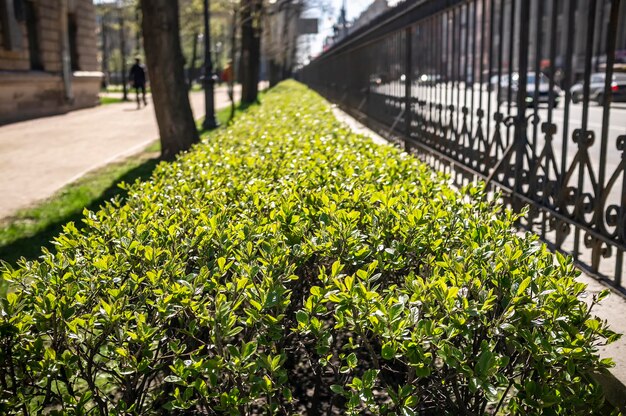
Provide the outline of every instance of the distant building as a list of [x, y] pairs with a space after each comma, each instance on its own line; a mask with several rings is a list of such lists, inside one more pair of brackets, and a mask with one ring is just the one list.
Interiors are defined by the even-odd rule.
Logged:
[[333, 35], [324, 40], [324, 50], [328, 50], [332, 46], [363, 27], [367, 26], [379, 16], [396, 6], [399, 2], [399, 0], [374, 0], [354, 21], [348, 22], [346, 17], [347, 13], [345, 0], [341, 9], [337, 22], [333, 27]]
[[279, 0], [269, 6], [266, 13], [265, 27], [262, 34], [263, 38], [261, 42], [262, 51], [261, 66], [261, 79], [269, 80], [272, 85], [290, 76], [296, 64], [298, 44], [298, 40], [301, 33], [301, 15], [303, 8], [303, 2], [296, 0]]
[[371, 22], [377, 17], [385, 12], [390, 9], [390, 7], [387, 0], [374, 0], [372, 4], [368, 8], [362, 12], [358, 18], [352, 23], [350, 32], [355, 31]]
[[102, 74], [98, 70], [94, 6], [91, 0], [0, 0], [0, 124], [42, 116], [57, 114], [98, 104], [98, 95]]

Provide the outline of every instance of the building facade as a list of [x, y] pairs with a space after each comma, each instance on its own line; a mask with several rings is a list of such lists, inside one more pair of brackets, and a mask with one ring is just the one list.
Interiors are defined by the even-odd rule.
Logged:
[[288, 77], [295, 66], [299, 35], [298, 26], [299, 19], [303, 9], [303, 2], [296, 0], [280, 0], [268, 6], [265, 18], [264, 27], [261, 44], [262, 51], [261, 56], [261, 80], [270, 80], [270, 85], [274, 85], [279, 81]]
[[0, 124], [43, 116], [63, 113], [68, 111], [97, 105], [102, 74], [99, 70], [97, 55], [95, 10], [92, 0], [0, 0]]
[[374, 0], [359, 16], [356, 20], [352, 23], [350, 32], [352, 33], [360, 28], [369, 24], [376, 18], [380, 15], [384, 13], [392, 7], [387, 0]]

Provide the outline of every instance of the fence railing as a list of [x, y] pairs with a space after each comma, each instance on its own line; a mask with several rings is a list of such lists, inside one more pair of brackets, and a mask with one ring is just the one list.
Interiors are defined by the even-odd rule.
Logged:
[[529, 212], [521, 226], [538, 233], [553, 249], [570, 253], [590, 273], [626, 293], [623, 277], [626, 235], [626, 0], [424, 0], [405, 2], [337, 44], [298, 73], [298, 78], [439, 170], [450, 172], [461, 184], [479, 178], [502, 191], [508, 204], [517, 210], [529, 205]]

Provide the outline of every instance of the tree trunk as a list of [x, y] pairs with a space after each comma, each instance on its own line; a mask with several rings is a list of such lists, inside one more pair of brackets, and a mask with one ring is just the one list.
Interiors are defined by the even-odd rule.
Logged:
[[146, 58], [156, 116], [159, 128], [163, 159], [172, 159], [178, 153], [188, 149], [199, 140], [196, 126], [189, 101], [184, 72], [184, 61], [181, 48], [179, 34], [179, 23], [178, 0], [141, 0], [141, 5], [143, 16], [142, 25]]
[[261, 36], [260, 17], [262, 10], [262, 0], [241, 0], [241, 28], [242, 32], [241, 69], [242, 95], [241, 100], [242, 104], [251, 104], [257, 101], [259, 77], [260, 65], [260, 48]]

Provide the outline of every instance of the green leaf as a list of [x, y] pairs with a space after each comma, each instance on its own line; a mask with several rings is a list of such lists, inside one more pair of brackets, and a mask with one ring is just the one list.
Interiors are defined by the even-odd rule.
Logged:
[[259, 311], [260, 311], [263, 309], [263, 305], [255, 300], [250, 298], [248, 300], [250, 304], [254, 307]]
[[611, 291], [608, 289], [603, 289], [605, 290], [601, 290], [597, 295], [596, 301], [599, 302], [600, 302], [611, 294]]
[[331, 391], [335, 393], [335, 394], [344, 395], [346, 394], [346, 391], [345, 391], [343, 386], [334, 384], [330, 386]]
[[519, 296], [525, 293], [526, 290], [529, 286], [532, 280], [532, 278], [530, 277], [528, 277], [522, 281], [519, 286], [517, 291], [516, 296]]
[[357, 365], [358, 360], [357, 359], [356, 355], [354, 353], [350, 353], [346, 358], [346, 361], [349, 367], [351, 368], [355, 368]]
[[182, 381], [181, 378], [175, 375], [169, 375], [162, 380], [166, 383], [179, 383]]
[[296, 313], [296, 319], [299, 324], [299, 326], [304, 327], [308, 325], [309, 321], [309, 314], [304, 311], [301, 310]]
[[600, 329], [601, 323], [596, 319], [587, 319], [589, 320], [585, 321], [585, 325], [590, 329], [594, 331], [596, 331]]
[[392, 360], [395, 356], [396, 350], [394, 344], [391, 342], [387, 342], [382, 345], [381, 353], [382, 357], [382, 358], [388, 360]]
[[494, 355], [489, 349], [484, 349], [481, 353], [478, 360], [476, 367], [477, 373], [481, 375], [487, 375], [490, 371], [492, 367], [495, 363], [494, 359]]
[[224, 270], [226, 263], [226, 259], [223, 257], [221, 257], [217, 259], [218, 266], [221, 272], [224, 272]]
[[257, 348], [257, 344], [254, 340], [243, 345], [242, 352], [241, 354], [242, 360], [246, 360], [248, 359], [256, 352]]
[[342, 266], [339, 260], [337, 260], [332, 264], [331, 273], [331, 278], [337, 277], [343, 267]]
[[104, 299], [101, 299], [100, 303], [101, 307], [100, 311], [108, 317], [110, 318], [112, 315], [112, 306], [107, 303]]

